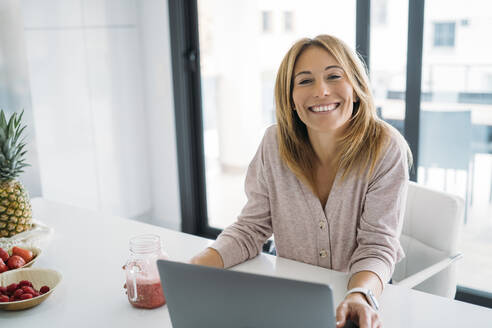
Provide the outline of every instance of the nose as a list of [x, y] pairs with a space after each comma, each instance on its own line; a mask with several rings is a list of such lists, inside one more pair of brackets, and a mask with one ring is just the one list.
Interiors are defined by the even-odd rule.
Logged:
[[316, 90], [316, 97], [324, 97], [329, 95], [330, 93], [330, 91], [329, 86], [325, 80], [321, 79], [319, 80], [318, 80], [315, 86]]

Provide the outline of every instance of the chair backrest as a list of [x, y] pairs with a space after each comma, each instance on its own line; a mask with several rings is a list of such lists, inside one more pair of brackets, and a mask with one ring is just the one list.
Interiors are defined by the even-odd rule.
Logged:
[[[409, 182], [408, 192], [402, 232], [400, 241], [407, 257], [396, 265], [393, 280], [399, 281], [424, 269], [429, 266], [438, 262], [449, 256], [454, 255], [457, 251], [459, 232], [463, 223], [464, 207], [464, 202], [460, 197], [427, 188], [413, 182]], [[451, 266], [416, 286], [414, 289], [450, 298], [454, 298], [456, 291], [456, 264]]]
[[471, 111], [429, 111], [423, 110], [420, 114], [420, 140], [424, 140], [419, 147], [419, 166], [426, 167], [431, 167], [435, 166], [440, 168], [449, 169], [468, 170], [471, 153], [472, 130], [471, 115]]

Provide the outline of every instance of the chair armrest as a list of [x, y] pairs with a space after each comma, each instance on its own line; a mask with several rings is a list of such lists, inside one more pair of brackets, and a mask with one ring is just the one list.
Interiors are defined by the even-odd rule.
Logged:
[[457, 260], [463, 257], [463, 253], [458, 253], [453, 255], [418, 272], [398, 282], [393, 282], [394, 285], [412, 288], [445, 269]]

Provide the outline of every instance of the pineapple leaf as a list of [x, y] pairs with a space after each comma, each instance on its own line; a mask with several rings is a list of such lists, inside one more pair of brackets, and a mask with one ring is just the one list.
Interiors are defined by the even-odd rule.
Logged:
[[7, 157], [5, 158], [10, 158], [9, 154], [10, 146], [10, 139], [7, 139], [5, 143], [4, 143], [2, 148], [3, 154]]
[[27, 126], [22, 124], [22, 121], [24, 110], [19, 113], [14, 113], [7, 119], [4, 111], [0, 109], [0, 181], [3, 181], [17, 178], [21, 172], [23, 172], [22, 168], [30, 165], [26, 163], [24, 157], [27, 152], [25, 149], [26, 143], [26, 139], [23, 135]]
[[[20, 143], [17, 147], [13, 147], [16, 149], [15, 157], [17, 157], [26, 145], [25, 143]], [[22, 153], [21, 156], [23, 156]]]
[[14, 145], [16, 144], [19, 137], [20, 137], [27, 126], [23, 126], [22, 128], [16, 130], [14, 138]]
[[24, 155], [28, 152], [26, 151], [28, 150], [22, 151], [24, 146], [26, 145], [24, 143], [22, 146], [18, 148], [15, 155], [14, 154], [14, 158], [15, 158], [23, 159]]
[[15, 119], [17, 115], [17, 113], [13, 113], [8, 122], [7, 129], [7, 135], [9, 138], [13, 136], [14, 134], [14, 125]]
[[0, 142], [3, 142], [6, 138], [7, 137], [5, 133], [5, 131], [2, 127], [0, 122]]
[[17, 119], [16, 121], [15, 119], [15, 127], [17, 128], [22, 120], [22, 117], [24, 113], [24, 108], [19, 115]]
[[11, 160], [13, 158], [14, 152], [13, 154], [14, 150], [12, 143], [12, 139], [10, 138], [8, 138], [4, 145], [4, 149], [6, 149], [6, 151], [4, 151], [5, 156], [6, 154], [7, 159]]
[[5, 114], [3, 110], [1, 110], [0, 113], [0, 129], [4, 130], [4, 127], [7, 125], [6, 120]]

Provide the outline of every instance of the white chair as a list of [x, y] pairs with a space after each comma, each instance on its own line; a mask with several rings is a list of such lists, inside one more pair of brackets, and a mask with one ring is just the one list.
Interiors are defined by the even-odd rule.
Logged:
[[402, 233], [400, 241], [407, 257], [396, 265], [392, 279], [394, 284], [453, 299], [455, 295], [457, 281], [456, 268], [452, 263], [463, 256], [457, 250], [459, 232], [463, 223], [464, 209], [464, 201], [459, 197], [430, 189], [410, 181], [409, 185]]

